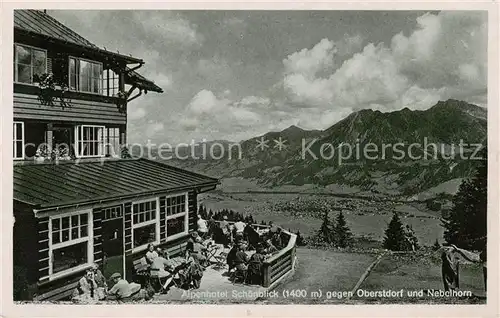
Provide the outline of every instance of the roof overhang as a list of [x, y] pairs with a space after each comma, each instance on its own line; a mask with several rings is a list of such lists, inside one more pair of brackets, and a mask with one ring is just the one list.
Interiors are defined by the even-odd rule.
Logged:
[[135, 86], [140, 89], [145, 91], [146, 93], [149, 91], [153, 91], [159, 93], [163, 93], [163, 89], [154, 83], [154, 81], [149, 80], [135, 71], [136, 68], [132, 69], [128, 68], [125, 75], [125, 83], [130, 85]]
[[100, 56], [105, 60], [109, 60], [110, 61], [114, 59], [122, 62], [126, 64], [142, 64], [145, 62], [141, 59], [114, 52], [103, 49], [96, 46], [88, 46], [82, 45], [68, 41], [66, 41], [53, 37], [43, 34], [17, 27], [14, 27], [14, 30], [19, 33], [42, 38], [50, 42], [60, 44], [91, 53]]

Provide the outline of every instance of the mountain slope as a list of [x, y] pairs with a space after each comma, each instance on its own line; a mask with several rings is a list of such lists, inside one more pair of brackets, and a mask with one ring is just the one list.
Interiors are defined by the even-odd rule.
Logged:
[[[486, 109], [464, 102], [453, 100], [439, 102], [434, 106], [424, 111], [412, 111], [407, 108], [389, 113], [370, 110], [363, 110], [354, 113], [323, 131], [316, 130], [310, 131], [292, 126], [280, 132], [272, 132], [242, 142], [220, 159], [207, 158], [203, 160], [172, 160], [172, 164], [218, 177], [233, 177], [237, 176], [257, 180], [261, 185], [272, 186], [313, 184], [325, 186], [329, 184], [343, 184], [377, 192], [386, 192], [411, 194], [420, 192], [452, 179], [468, 177], [474, 171], [475, 161], [464, 159], [475, 151], [474, 144], [485, 143], [487, 134]], [[259, 140], [267, 140], [267, 147], [259, 148]], [[280, 138], [285, 141], [280, 150], [278, 142]]]

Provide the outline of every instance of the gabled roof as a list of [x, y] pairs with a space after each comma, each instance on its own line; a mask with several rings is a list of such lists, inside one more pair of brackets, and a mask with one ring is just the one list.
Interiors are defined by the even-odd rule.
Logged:
[[124, 160], [111, 160], [87, 162], [67, 162], [56, 164], [42, 164], [14, 165], [14, 200], [31, 205], [38, 209], [44, 209], [69, 205], [79, 205], [110, 200], [133, 198], [138, 196], [175, 191], [188, 190], [201, 187], [218, 185], [219, 180], [157, 162], [145, 159], [126, 159]]
[[[89, 50], [107, 56], [112, 56], [128, 63], [144, 63], [144, 60], [133, 57], [106, 50], [100, 48], [61, 23], [46, 13], [40, 10], [14, 10], [14, 28], [20, 31], [39, 35], [52, 40], [70, 45], [78, 46], [79, 48]], [[138, 88], [161, 93], [164, 91], [152, 81], [145, 78], [135, 71], [131, 71], [126, 77], [126, 84], [135, 84]]]
[[50, 37], [74, 43], [75, 44], [92, 48], [98, 48], [98, 47], [75, 32], [44, 12], [39, 10], [14, 10], [14, 27], [30, 31]]

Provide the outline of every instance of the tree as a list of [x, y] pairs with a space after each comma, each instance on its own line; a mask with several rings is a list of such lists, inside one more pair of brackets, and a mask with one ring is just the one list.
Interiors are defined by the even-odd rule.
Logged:
[[417, 238], [413, 229], [410, 225], [406, 225], [405, 231], [405, 241], [403, 245], [403, 250], [410, 250], [414, 251], [418, 249], [419, 247], [418, 242], [418, 238]]
[[330, 244], [334, 242], [334, 240], [332, 228], [329, 217], [329, 213], [330, 212], [326, 211], [323, 217], [323, 221], [319, 230], [317, 234], [317, 239], [320, 241], [317, 243], [323, 243]]
[[445, 241], [449, 244], [453, 244], [465, 249], [482, 250], [486, 248], [487, 223], [487, 148], [485, 147], [481, 150], [480, 155], [484, 159], [479, 160], [477, 169], [473, 178], [464, 180], [460, 186], [459, 190], [452, 200], [453, 205], [448, 215], [442, 218], [442, 225], [445, 229], [444, 236]]
[[438, 250], [442, 247], [441, 246], [437, 238], [436, 239], [432, 247], [434, 250]]
[[402, 223], [397, 213], [394, 213], [392, 218], [389, 224], [387, 229], [385, 231], [385, 236], [383, 244], [384, 248], [395, 251], [399, 251], [404, 250], [404, 246], [406, 241], [405, 238], [405, 234]]
[[297, 246], [304, 246], [305, 244], [304, 238], [302, 236], [299, 229], [298, 231], [297, 229], [296, 236], [297, 236], [296, 241]]
[[334, 228], [333, 229], [333, 233], [335, 241], [336, 246], [339, 247], [344, 248], [348, 246], [349, 246], [352, 241], [352, 234], [348, 226], [347, 225], [346, 221], [342, 212], [340, 212], [337, 216]]

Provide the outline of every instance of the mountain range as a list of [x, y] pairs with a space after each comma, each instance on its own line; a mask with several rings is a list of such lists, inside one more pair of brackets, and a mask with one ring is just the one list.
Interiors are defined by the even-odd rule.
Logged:
[[[424, 111], [413, 111], [407, 108], [397, 111], [384, 113], [367, 109], [355, 112], [325, 130], [306, 130], [293, 126], [278, 132], [271, 132], [238, 143], [221, 140], [204, 143], [207, 155], [211, 146], [214, 159], [203, 155], [203, 144], [193, 150], [187, 147], [178, 151], [179, 158], [167, 160], [169, 164], [220, 178], [239, 177], [255, 180], [260, 186], [272, 188], [287, 185], [306, 185], [327, 186], [333, 184], [359, 188], [366, 191], [407, 195], [421, 192], [458, 178], [466, 178], [473, 174], [477, 161], [466, 159], [474, 154], [478, 144], [487, 144], [487, 109], [465, 102], [452, 99], [440, 102]], [[348, 158], [350, 148], [353, 154]]]

